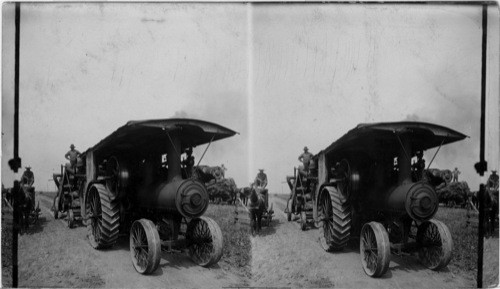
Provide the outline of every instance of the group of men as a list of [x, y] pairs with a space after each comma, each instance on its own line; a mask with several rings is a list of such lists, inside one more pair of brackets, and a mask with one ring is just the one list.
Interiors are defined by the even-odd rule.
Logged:
[[[299, 172], [303, 175], [308, 175], [310, 171], [311, 162], [313, 158], [313, 154], [309, 152], [307, 145], [303, 150], [305, 151], [299, 155], [298, 159], [302, 164], [303, 165], [299, 167]], [[264, 169], [259, 169], [259, 172], [251, 185], [255, 187], [265, 188], [268, 185], [267, 176], [264, 172]]]

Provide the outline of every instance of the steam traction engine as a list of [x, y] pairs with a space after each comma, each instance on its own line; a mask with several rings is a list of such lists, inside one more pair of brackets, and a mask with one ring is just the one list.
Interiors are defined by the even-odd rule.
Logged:
[[215, 221], [207, 217], [202, 217], [208, 206], [208, 195], [204, 184], [191, 175], [192, 166], [181, 160], [183, 154], [194, 147], [234, 135], [235, 132], [216, 124], [198, 120], [186, 119], [161, 119], [163, 120], [130, 121], [83, 154], [86, 177], [82, 190], [82, 216], [87, 222], [89, 243], [96, 249], [108, 248], [114, 245], [120, 233], [129, 233], [131, 259], [136, 270], [143, 275], [154, 272], [158, 267], [162, 250], [169, 252], [179, 252], [183, 249], [187, 249], [189, 255], [196, 264], [203, 266], [209, 266], [218, 262], [222, 255], [223, 240], [221, 230]]
[[360, 124], [315, 156], [318, 174], [318, 179], [314, 209], [314, 219], [319, 224], [320, 242], [325, 251], [341, 250], [353, 238], [359, 236], [362, 267], [368, 276], [380, 277], [388, 270], [391, 252], [401, 255], [417, 252], [420, 260], [426, 267], [435, 270], [445, 267], [450, 262], [453, 244], [450, 232], [445, 224], [433, 218], [438, 209], [438, 201], [435, 189], [422, 178], [424, 166], [418, 166], [421, 159], [412, 166], [412, 158], [428, 149], [464, 139], [465, 135], [445, 127], [421, 122], [397, 122], [389, 123]]

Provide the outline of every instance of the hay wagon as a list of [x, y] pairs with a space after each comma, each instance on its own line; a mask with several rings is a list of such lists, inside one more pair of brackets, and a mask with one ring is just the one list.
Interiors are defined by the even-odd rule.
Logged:
[[305, 230], [308, 224], [314, 223], [313, 209], [314, 205], [315, 187], [317, 183], [317, 178], [312, 169], [310, 173], [303, 174], [296, 168], [294, 168], [294, 175], [285, 177], [290, 190], [290, 196], [285, 209], [285, 212], [287, 216], [287, 221], [292, 221], [293, 217], [295, 216], [299, 217], [301, 230]]

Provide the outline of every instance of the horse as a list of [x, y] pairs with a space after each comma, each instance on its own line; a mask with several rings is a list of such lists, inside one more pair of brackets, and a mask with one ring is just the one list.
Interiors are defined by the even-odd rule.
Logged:
[[259, 233], [261, 229], [261, 223], [263, 214], [266, 209], [265, 201], [261, 195], [257, 193], [256, 189], [252, 188], [250, 193], [249, 202], [247, 207], [249, 211], [251, 232], [253, 236], [255, 233]]
[[29, 217], [31, 212], [34, 208], [34, 187], [24, 185], [14, 184], [14, 188], [12, 190], [13, 196], [14, 206], [17, 206], [16, 214], [17, 214], [16, 218], [18, 221], [17, 225], [20, 230], [27, 230], [29, 225]]
[[252, 187], [244, 187], [239, 189], [240, 197], [240, 201], [246, 206], [251, 193]]
[[485, 227], [485, 233], [490, 235], [490, 236], [494, 234], [494, 232], [498, 215], [499, 198], [498, 194], [498, 190], [491, 189], [487, 188], [485, 191], [484, 197]]

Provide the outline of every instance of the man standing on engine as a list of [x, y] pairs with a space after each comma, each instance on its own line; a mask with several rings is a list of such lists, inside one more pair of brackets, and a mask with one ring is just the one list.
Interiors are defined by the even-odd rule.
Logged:
[[74, 172], [77, 163], [78, 157], [79, 157], [81, 153], [77, 150], [75, 148], [74, 144], [71, 144], [70, 147], [70, 151], [69, 151], [65, 154], [65, 158], [70, 161], [70, 165]]
[[302, 174], [306, 175], [309, 173], [309, 169], [310, 163], [313, 157], [313, 154], [310, 153], [307, 146], [305, 146], [303, 150], [305, 151], [300, 155], [299, 154], [298, 160], [303, 163], [303, 168], [301, 171], [299, 167], [299, 172], [300, 170]]

